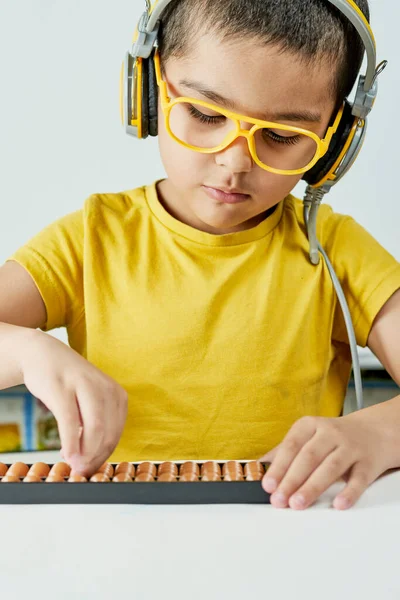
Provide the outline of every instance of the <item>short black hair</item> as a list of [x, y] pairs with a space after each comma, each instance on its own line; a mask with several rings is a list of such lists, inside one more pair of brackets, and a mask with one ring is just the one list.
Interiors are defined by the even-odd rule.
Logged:
[[[325, 0], [172, 0], [162, 16], [159, 37], [159, 46], [161, 58], [165, 65], [171, 57], [182, 58], [196, 39], [196, 32], [210, 31], [215, 32], [223, 39], [236, 38], [246, 34], [258, 39], [263, 43], [277, 45], [283, 52], [297, 52], [301, 59], [307, 63], [327, 59], [336, 75], [333, 79], [333, 93], [336, 97], [336, 103], [339, 107], [345, 98], [349, 95], [355, 83], [360, 70], [365, 49], [361, 39], [351, 22], [335, 7]], [[369, 22], [370, 16], [368, 0], [354, 0]]]

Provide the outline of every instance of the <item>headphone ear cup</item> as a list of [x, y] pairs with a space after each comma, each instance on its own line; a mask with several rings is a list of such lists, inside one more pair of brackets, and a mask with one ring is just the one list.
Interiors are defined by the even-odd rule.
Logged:
[[352, 107], [346, 99], [342, 117], [337, 130], [333, 137], [328, 150], [324, 157], [317, 162], [312, 169], [305, 173], [302, 179], [310, 185], [316, 185], [327, 176], [334, 166], [343, 150], [346, 144], [354, 126], [355, 118], [352, 112]]
[[158, 135], [158, 88], [154, 60], [154, 50], [152, 54], [148, 61], [148, 109], [149, 135], [154, 137]]
[[141, 121], [142, 129], [142, 133], [141, 138], [144, 139], [148, 137], [149, 133], [149, 109], [148, 86], [148, 77], [149, 63], [148, 59], [142, 59], [142, 88], [141, 92], [142, 104], [142, 117]]

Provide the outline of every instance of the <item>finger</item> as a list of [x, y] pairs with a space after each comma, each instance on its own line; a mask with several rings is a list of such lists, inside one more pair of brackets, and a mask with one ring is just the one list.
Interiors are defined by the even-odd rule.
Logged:
[[337, 510], [345, 510], [353, 506], [363, 493], [375, 479], [377, 479], [378, 475], [362, 463], [356, 463], [351, 470], [347, 485], [342, 492], [336, 496], [333, 505]]
[[271, 498], [271, 503], [278, 507], [285, 507], [289, 504], [289, 499], [309, 478], [312, 474], [336, 448], [336, 442], [324, 432], [319, 431], [306, 443], [292, 462], [276, 491]]
[[97, 394], [89, 387], [81, 387], [77, 394], [82, 425], [81, 429], [80, 444], [80, 459], [79, 464], [74, 465], [74, 472], [83, 475], [87, 477], [91, 475], [104, 463], [108, 456], [104, 443], [106, 423], [107, 421], [104, 409], [104, 401], [101, 395]]
[[118, 405], [119, 405], [120, 427], [120, 434], [122, 434], [123, 429], [124, 429], [128, 413], [128, 402], [129, 398], [127, 393], [122, 387], [121, 391], [121, 395], [119, 396], [119, 400]]
[[331, 452], [296, 493], [290, 497], [289, 502], [290, 507], [296, 509], [302, 509], [306, 508], [314, 503], [322, 493], [326, 491], [332, 484], [336, 482], [339, 477], [348, 470], [351, 465], [353, 459], [349, 457], [348, 451], [341, 447]]
[[78, 472], [88, 477], [95, 472], [111, 455], [118, 443], [125, 423], [126, 411], [121, 406], [126, 403], [126, 392], [115, 387], [114, 382], [111, 387], [104, 386], [104, 396], [100, 396], [93, 393], [92, 389], [88, 388], [79, 390], [79, 404], [83, 425], [83, 430], [81, 440], [81, 450], [82, 460]]
[[64, 390], [54, 394], [60, 399], [52, 407], [52, 411], [57, 421], [61, 444], [62, 449], [61, 454], [64, 459], [68, 462], [73, 457], [78, 456], [80, 452], [79, 429], [80, 424], [78, 407], [76, 397], [74, 393], [69, 393]]
[[275, 492], [292, 462], [302, 448], [314, 435], [316, 431], [316, 421], [312, 418], [305, 418], [296, 423], [289, 432], [281, 444], [273, 461], [262, 481], [263, 488], [270, 493]]
[[112, 390], [112, 397], [116, 405], [114, 407], [109, 397], [106, 397], [104, 402], [105, 410], [106, 427], [105, 432], [105, 443], [108, 448], [108, 458], [116, 448], [124, 429], [128, 412], [128, 395], [124, 389], [118, 386]]
[[281, 446], [281, 444], [280, 444], [274, 448], [258, 460], [259, 460], [259, 462], [267, 463], [271, 463], [275, 458], [278, 451]]

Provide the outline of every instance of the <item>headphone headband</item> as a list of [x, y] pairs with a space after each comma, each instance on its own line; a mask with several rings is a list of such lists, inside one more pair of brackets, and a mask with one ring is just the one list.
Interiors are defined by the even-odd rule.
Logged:
[[368, 62], [364, 85], [364, 91], [369, 92], [372, 88], [374, 84], [377, 61], [376, 56], [376, 44], [373, 32], [365, 16], [353, 0], [327, 0], [345, 15], [355, 28], [361, 38], [365, 48], [367, 55]]
[[153, 31], [155, 28], [162, 14], [167, 6], [172, 0], [156, 0], [153, 4], [149, 13], [149, 19], [147, 28], [147, 32]]
[[[377, 64], [375, 39], [371, 28], [365, 16], [357, 5], [354, 0], [325, 0], [334, 6], [352, 23], [362, 40], [367, 56], [367, 71], [365, 76], [360, 76], [358, 87], [352, 111], [354, 116], [365, 119], [373, 107], [377, 94], [377, 77], [381, 71]], [[157, 38], [159, 22], [163, 13], [168, 5], [173, 0], [156, 0], [152, 6], [150, 0], [146, 0], [146, 10], [143, 14], [138, 27], [139, 34], [131, 54], [137, 57], [148, 58], [153, 50]]]

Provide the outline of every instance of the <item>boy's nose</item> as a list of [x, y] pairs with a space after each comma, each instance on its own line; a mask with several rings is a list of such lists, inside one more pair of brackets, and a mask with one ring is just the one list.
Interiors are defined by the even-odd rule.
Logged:
[[253, 167], [253, 161], [248, 144], [247, 139], [241, 136], [234, 140], [231, 145], [216, 154], [216, 163], [220, 166], [224, 166], [233, 173], [250, 172]]

